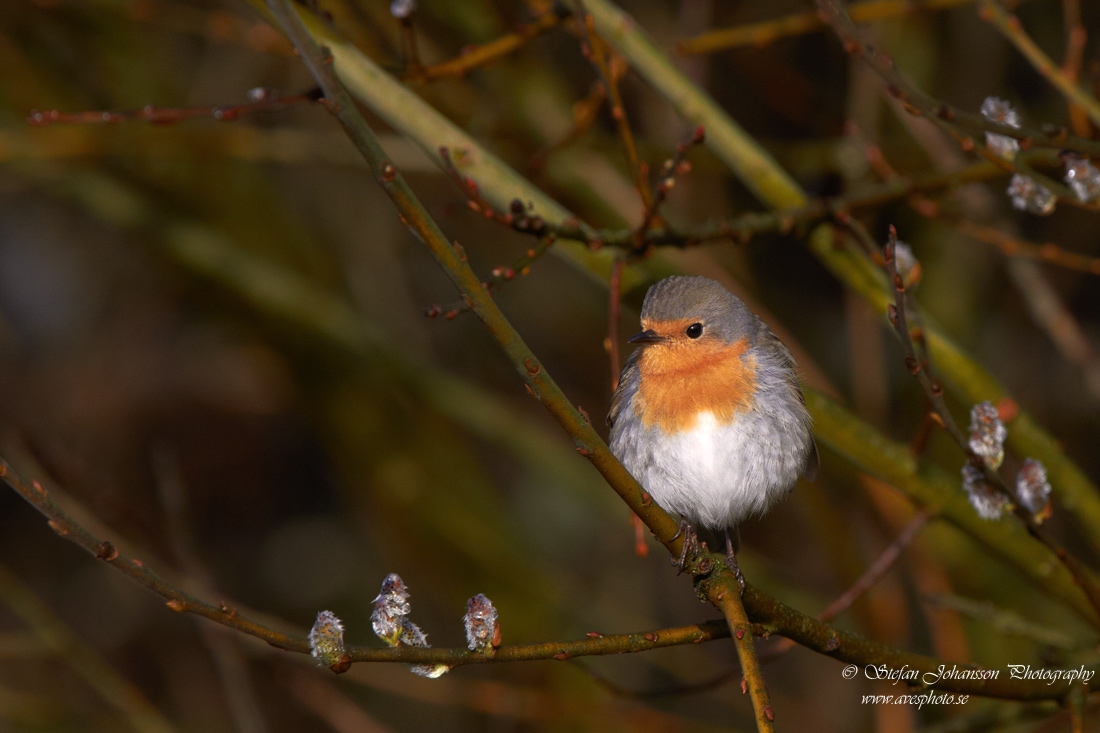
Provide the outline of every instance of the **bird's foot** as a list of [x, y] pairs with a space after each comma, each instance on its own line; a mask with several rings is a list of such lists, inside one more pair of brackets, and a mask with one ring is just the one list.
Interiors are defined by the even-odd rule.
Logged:
[[682, 518], [677, 533], [673, 536], [673, 540], [683, 535], [684, 539], [682, 549], [679, 558], [673, 560], [674, 564], [678, 567], [678, 574], [682, 574], [686, 568], [688, 558], [695, 555], [699, 548], [699, 541], [694, 527], [690, 524], [686, 518]]
[[726, 558], [727, 564], [734, 573], [740, 587], [740, 591], [743, 596], [745, 589], [746, 583], [742, 572], [737, 561], [735, 551], [728, 531], [727, 529], [726, 534], [727, 549]]

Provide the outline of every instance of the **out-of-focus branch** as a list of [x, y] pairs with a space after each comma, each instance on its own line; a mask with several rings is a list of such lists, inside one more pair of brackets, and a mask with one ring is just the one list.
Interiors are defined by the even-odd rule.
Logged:
[[475, 69], [486, 67], [513, 53], [560, 24], [564, 17], [568, 17], [568, 13], [558, 13], [553, 9], [540, 15], [530, 23], [521, 26], [514, 31], [504, 35], [489, 43], [464, 49], [457, 57], [437, 64], [423, 65], [411, 70], [407, 77], [409, 81], [424, 83], [447, 77], [461, 77]]
[[988, 120], [981, 115], [965, 112], [932, 97], [910, 83], [898, 69], [893, 59], [881, 52], [862, 38], [847, 12], [837, 0], [816, 0], [820, 14], [833, 28], [848, 54], [866, 62], [886, 83], [888, 93], [902, 104], [909, 113], [924, 117], [934, 124], [944, 127], [966, 148], [981, 153], [986, 146], [976, 146], [973, 137], [988, 132], [1009, 137], [1020, 141], [1021, 148], [1044, 147], [1075, 150], [1093, 156], [1100, 155], [1100, 142], [1070, 135], [1065, 128], [1043, 126], [1039, 129], [1013, 126]]
[[[743, 597], [745, 606], [753, 618], [766, 632], [779, 633], [796, 641], [801, 645], [837, 659], [857, 665], [867, 665], [866, 659], [875, 659], [875, 665], [885, 664], [888, 669], [897, 670], [906, 668], [915, 670], [921, 675], [920, 684], [935, 685], [937, 690], [1020, 700], [1059, 699], [1074, 687], [1096, 688], [1100, 683], [1092, 682], [1098, 678], [1094, 674], [1089, 683], [1058, 681], [1049, 686], [1044, 679], [1038, 686], [1031, 680], [1014, 679], [1002, 673], [995, 679], [946, 679], [941, 676], [945, 669], [974, 670], [982, 669], [972, 665], [942, 661], [907, 652], [900, 652], [887, 646], [852, 633], [836, 629], [800, 613], [749, 586]], [[1050, 687], [1058, 688], [1058, 693], [1053, 692]]]
[[979, 518], [960, 487], [958, 476], [950, 476], [930, 460], [917, 461], [910, 453], [909, 446], [892, 441], [847, 411], [844, 407], [813, 389], [803, 390], [815, 425], [817, 440], [863, 471], [895, 487], [916, 505], [951, 523], [1014, 567], [1045, 593], [1072, 608], [1082, 620], [1093, 623], [1094, 612], [1067, 570], [1052, 561], [1049, 551], [1038, 543], [1029, 541], [1027, 533], [1021, 524], [1009, 522], [992, 523]]
[[125, 718], [133, 729], [145, 733], [167, 733], [176, 729], [142, 694], [139, 689], [122, 677], [103, 659], [95, 649], [85, 643], [41, 602], [32, 590], [24, 585], [6, 566], [0, 564], [0, 602], [9, 607], [31, 630], [51, 652], [63, 660]]
[[[761, 47], [783, 38], [796, 36], [822, 30], [827, 26], [816, 12], [807, 12], [772, 20], [709, 31], [679, 43], [676, 49], [683, 54], [706, 54], [746, 45]], [[927, 11], [945, 9], [975, 2], [976, 0], [873, 0], [852, 5], [848, 11], [855, 22], [868, 22], [893, 18]]]
[[220, 121], [234, 121], [245, 115], [263, 111], [278, 111], [291, 106], [318, 101], [322, 97], [318, 88], [300, 94], [284, 96], [273, 95], [265, 89], [259, 88], [250, 93], [256, 98], [247, 103], [214, 107], [167, 108], [150, 105], [136, 110], [115, 111], [97, 110], [67, 113], [58, 110], [42, 111], [32, 111], [26, 122], [33, 126], [45, 126], [57, 124], [110, 124], [128, 121], [145, 121], [155, 125], [167, 125], [201, 117], [211, 117]]
[[623, 75], [613, 72], [614, 59], [609, 57], [608, 49], [603, 40], [596, 33], [593, 20], [585, 8], [584, 0], [574, 0], [579, 10], [577, 14], [584, 41], [582, 48], [584, 55], [590, 59], [597, 70], [606, 91], [612, 117], [622, 144], [631, 176], [644, 208], [647, 212], [653, 208], [652, 196], [648, 183], [648, 166], [640, 158], [626, 111], [622, 101], [618, 80]]
[[994, 0], [982, 0], [980, 16], [991, 23], [1023, 54], [1036, 70], [1063, 94], [1069, 102], [1081, 108], [1096, 126], [1100, 126], [1100, 102], [1080, 86], [1043, 51], [1037, 45], [1023, 29], [1018, 17], [1010, 13]]
[[[942, 385], [932, 379], [915, 350], [913, 337], [907, 318], [906, 288], [903, 280], [897, 270], [895, 251], [897, 243], [895, 230], [891, 225], [889, 239], [885, 249], [885, 260], [888, 274], [895, 292], [895, 302], [888, 310], [890, 320], [895, 328], [906, 351], [906, 366], [919, 381], [936, 415], [936, 422], [947, 431], [968, 457], [970, 464], [981, 468], [988, 482], [999, 489], [1010, 501], [1014, 501], [1014, 495], [1005, 484], [999, 473], [974, 452], [967, 439], [955, 422], [944, 402]], [[1014, 504], [1014, 513], [1024, 524], [1030, 535], [1047, 547], [1068, 570], [1092, 606], [1097, 615], [1090, 620], [1094, 626], [1100, 630], [1100, 590], [1091, 571], [1082, 565], [1079, 560], [1058, 545], [1038, 526], [1029, 512], [1021, 506]]]
[[[1020, 454], [1036, 458], [1044, 464], [1065, 508], [1078, 515], [1082, 523], [1088, 528], [1100, 528], [1100, 502], [1096, 501], [1097, 493], [1087, 476], [1066, 456], [1056, 441], [1048, 434], [1024, 411], [1020, 411], [1009, 427], [1008, 444]], [[996, 403], [1009, 396], [1004, 387], [970, 357], [965, 354], [925, 317], [924, 334], [929, 352], [936, 361], [941, 376], [967, 401], [974, 404], [984, 401]], [[868, 301], [877, 312], [885, 313], [894, 299], [892, 289], [881, 269], [865, 258], [856, 256], [847, 249], [835, 247], [837, 233], [822, 225], [811, 234], [810, 245], [821, 261]], [[1090, 531], [1086, 536], [1095, 546], [1100, 546], [1100, 537]]]

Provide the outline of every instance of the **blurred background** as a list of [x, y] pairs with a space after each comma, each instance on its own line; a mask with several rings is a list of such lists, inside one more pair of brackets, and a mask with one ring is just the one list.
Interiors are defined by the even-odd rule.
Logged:
[[[627, 510], [523, 386], [475, 316], [426, 319], [430, 307], [453, 308], [457, 295], [424, 247], [408, 233], [325, 107], [307, 102], [221, 121], [212, 113], [175, 123], [27, 125], [31, 110], [73, 112], [240, 105], [265, 88], [270, 97], [308, 92], [313, 82], [289, 45], [246, 4], [213, 0], [25, 0], [0, 4], [0, 455], [49, 486], [80, 521], [209, 602], [225, 600], [302, 634], [324, 608], [344, 619], [348, 643], [381, 645], [370, 631], [371, 604], [386, 573], [399, 572], [411, 591], [412, 617], [438, 646], [461, 647], [466, 598], [484, 592], [499, 609], [505, 644], [661, 629], [715, 618], [655, 543], [639, 558]], [[466, 667], [429, 681], [396, 666], [359, 664], [343, 677], [197, 618], [171, 613], [156, 596], [57, 536], [17, 493], [0, 490], [0, 730], [576, 730], [727, 730], [753, 727], [729, 641], [620, 657]], [[820, 31], [703, 56], [678, 56], [675, 43], [707, 30], [807, 12], [808, 2], [623, 1], [622, 7], [814, 196], [837, 195], [881, 180], [866, 151], [876, 145], [896, 171], [913, 176], [955, 169], [978, 159], [883, 96], [881, 80], [845, 56], [832, 33]], [[1100, 313], [1097, 276], [1013, 257], [962, 233], [949, 216], [925, 218], [899, 199], [857, 213], [879, 240], [892, 222], [923, 265], [918, 298], [931, 320], [994, 374], [1094, 481], [1100, 473], [1100, 366], [1095, 353]], [[804, 228], [658, 254], [627, 270], [619, 344], [636, 331], [640, 300], [654, 276], [677, 271], [715, 277], [741, 295], [792, 347], [806, 383], [832, 396], [892, 440], [908, 445], [920, 431], [924, 399], [884, 318], [843, 287], [807, 250]], [[597, 77], [571, 25], [561, 24], [485, 70], [410, 85], [429, 103], [592, 226], [636, 227], [643, 213], [606, 104], [590, 128], [575, 130], [573, 105], [590, 98]], [[909, 650], [985, 665], [1095, 662], [1095, 635], [956, 528], [931, 522], [884, 580], [837, 620], [839, 625]], [[822, 447], [822, 473], [765, 518], [742, 526], [742, 566], [753, 584], [810, 615], [845, 590], [900, 532], [916, 511], [906, 498]], [[1068, 122], [1065, 100], [967, 2], [860, 26], [923, 90], [973, 113], [990, 94], [1010, 100], [1028, 124]], [[609, 398], [607, 251], [590, 269], [552, 250], [496, 294], [501, 307], [567, 394], [602, 427]], [[981, 700], [920, 710], [860, 705], [861, 694], [900, 690], [841, 677], [842, 664], [797, 647], [764, 667], [783, 730], [961, 730], [1066, 728], [1055, 705]], [[449, 237], [462, 243], [479, 274], [516, 262], [535, 241], [470, 212], [463, 192], [415, 145], [370, 116], [389, 153]], [[1100, 257], [1095, 211], [1069, 205], [1044, 218], [1013, 211], [1003, 174], [938, 195], [941, 206], [1021, 239]], [[422, 63], [440, 63], [532, 20], [529, 7], [509, 0], [422, 0], [412, 26]], [[709, 151], [696, 147], [662, 211], [671, 225], [687, 228], [762, 207]], [[408, 71], [400, 26], [383, 0], [324, 0], [335, 29], [395, 76]], [[626, 73], [621, 90], [641, 156], [655, 171], [693, 128], [636, 75]], [[1071, 1], [1031, 0], [1016, 8], [1027, 31], [1057, 60], [1064, 58]], [[1096, 88], [1100, 7], [1084, 2], [1083, 87]], [[1051, 532], [1095, 566], [1078, 526], [1055, 515]], [[956, 477], [963, 456], [937, 433], [925, 453]], [[970, 405], [948, 398], [964, 425]]]

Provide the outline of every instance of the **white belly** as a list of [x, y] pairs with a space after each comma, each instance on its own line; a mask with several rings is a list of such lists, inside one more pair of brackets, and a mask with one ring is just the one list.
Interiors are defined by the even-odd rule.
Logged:
[[613, 440], [612, 448], [657, 503], [670, 512], [682, 514], [691, 523], [713, 529], [720, 529], [735, 525], [746, 517], [765, 512], [773, 502], [785, 495], [795, 483], [805, 464], [809, 437], [808, 430], [792, 430], [793, 425], [777, 424], [770, 418], [755, 413], [741, 414], [732, 424], [720, 426], [711, 413], [703, 413], [692, 430], [667, 436], [656, 430], [640, 430], [628, 439]]

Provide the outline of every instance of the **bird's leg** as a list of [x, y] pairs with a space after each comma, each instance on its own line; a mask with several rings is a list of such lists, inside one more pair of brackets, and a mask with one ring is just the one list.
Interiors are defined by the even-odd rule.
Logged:
[[683, 535], [684, 539], [681, 553], [676, 564], [679, 570], [679, 574], [684, 572], [688, 556], [693, 554], [698, 550], [699, 544], [697, 535], [693, 526], [689, 523], [687, 519], [682, 517], [677, 533], [673, 536], [673, 540]]
[[743, 593], [746, 585], [744, 577], [736, 558], [734, 544], [728, 526], [725, 531], [725, 535], [727, 550], [727, 563], [731, 570], [733, 571]]

